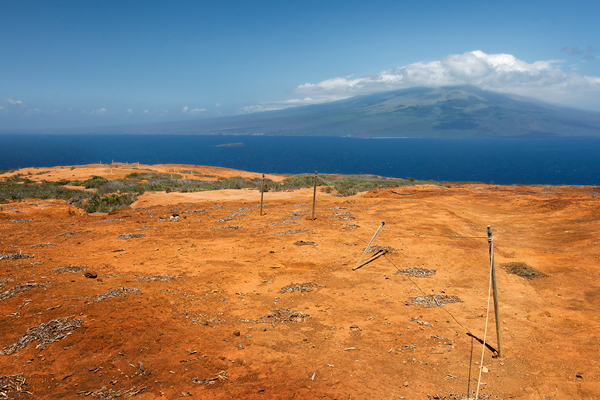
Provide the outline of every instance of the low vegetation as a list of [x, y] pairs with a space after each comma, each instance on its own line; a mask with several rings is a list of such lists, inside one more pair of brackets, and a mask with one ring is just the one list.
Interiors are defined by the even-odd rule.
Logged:
[[[71, 204], [81, 208], [88, 212], [111, 212], [128, 205], [135, 201], [137, 197], [145, 192], [163, 191], [168, 192], [192, 192], [231, 189], [251, 189], [260, 190], [262, 186], [262, 178], [245, 179], [241, 177], [221, 178], [214, 180], [184, 179], [178, 174], [146, 172], [135, 172], [128, 175], [123, 179], [109, 180], [100, 176], [93, 176], [85, 181], [75, 180], [67, 180], [35, 182], [20, 174], [15, 174], [0, 181], [0, 203], [8, 201], [20, 200], [29, 198], [66, 200]], [[433, 181], [420, 181], [413, 178], [402, 179], [381, 177], [372, 175], [340, 175], [322, 174], [318, 176], [317, 183], [321, 191], [341, 196], [349, 196], [370, 190], [420, 184], [438, 184]], [[280, 183], [265, 178], [264, 191], [286, 191], [313, 187], [315, 183], [314, 174], [300, 174], [286, 178]]]
[[330, 192], [333, 190], [340, 196], [346, 197], [354, 195], [360, 192], [365, 192], [378, 189], [415, 185], [430, 184], [438, 184], [438, 182], [432, 181], [423, 181], [412, 178], [403, 179], [399, 178], [389, 178], [372, 175], [323, 175], [322, 177], [328, 184], [324, 190]]

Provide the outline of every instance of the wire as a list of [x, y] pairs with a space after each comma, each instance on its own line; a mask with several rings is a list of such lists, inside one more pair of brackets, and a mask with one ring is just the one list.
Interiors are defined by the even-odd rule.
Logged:
[[486, 316], [486, 320], [482, 347], [482, 351], [478, 381], [475, 399], [478, 399], [479, 389], [480, 388], [481, 376], [483, 368], [483, 363], [486, 345], [486, 339], [488, 327], [489, 313], [491, 293], [492, 283], [492, 270], [490, 267], [490, 275], [488, 293], [487, 311]]
[[[427, 236], [444, 237], [460, 239], [487, 239], [487, 236], [467, 236], [449, 235], [445, 235], [429, 233], [412, 231], [404, 230], [391, 227], [389, 225], [387, 229], [395, 231], [409, 233], [419, 235]], [[359, 206], [347, 198], [346, 197], [345, 201], [351, 204], [360, 212], [366, 216], [374, 222], [375, 222], [380, 223], [370, 215], [362, 210]], [[335, 190], [335, 186], [328, 182], [320, 176], [317, 177], [322, 181], [329, 187]]]
[[[487, 310], [481, 359], [475, 399], [478, 399], [481, 380], [481, 376], [483, 369], [483, 363], [486, 345], [489, 315], [492, 280], [492, 272], [490, 268], [490, 277], [488, 291]], [[436, 237], [443, 237], [461, 239], [488, 239], [488, 236], [469, 236], [447, 235], [429, 233], [405, 230], [393, 228], [388, 225], [387, 229], [398, 232], [411, 233], [411, 234]], [[445, 312], [463, 329], [468, 333], [472, 335], [471, 331], [457, 320], [457, 319], [451, 312], [439, 305], [436, 299], [436, 304]], [[370, 215], [361, 209], [357, 204], [346, 198], [345, 201], [355, 207], [354, 208], [374, 222], [378, 222]], [[427, 296], [426, 292], [408, 275], [405, 275], [409, 280], [423, 295]], [[384, 255], [385, 259], [399, 272], [402, 272], [389, 257], [385, 253]], [[318, 176], [327, 186], [335, 189], [335, 186]], [[365, 240], [355, 235], [351, 234], [353, 236], [366, 243]]]
[[[466, 332], [471, 333], [471, 331], [466, 327], [459, 322], [454, 316], [454, 315], [444, 308], [440, 306], [440, 309], [447, 313], [458, 325], [466, 331]], [[414, 286], [416, 286], [420, 292], [424, 295], [427, 295], [425, 291], [408, 275], [406, 275], [406, 276]], [[401, 270], [394, 264], [392, 260], [387, 257], [388, 256], [384, 254], [384, 256], [397, 270], [401, 272]]]

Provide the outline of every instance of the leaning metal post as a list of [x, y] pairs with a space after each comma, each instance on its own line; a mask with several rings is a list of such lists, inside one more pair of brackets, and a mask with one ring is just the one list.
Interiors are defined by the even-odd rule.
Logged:
[[261, 217], [263, 214], [263, 198], [264, 190], [265, 174], [263, 173], [262, 177], [261, 194], [260, 212]]
[[317, 179], [317, 171], [315, 171], [314, 182], [313, 202], [312, 211], [312, 215], [311, 219], [314, 220], [315, 220], [315, 211], [316, 197]]
[[498, 352], [498, 356], [500, 359], [503, 355], [502, 346], [501, 332], [498, 301], [496, 280], [495, 267], [493, 245], [493, 241], [492, 230], [489, 224], [487, 228], [488, 233], [489, 253], [490, 257], [491, 271], [492, 286], [495, 314], [497, 336]]
[[378, 235], [385, 224], [385, 223], [383, 220], [380, 226], [379, 226], [374, 235], [369, 243], [365, 248], [365, 249], [362, 255], [358, 261], [355, 267], [355, 268], [360, 265], [365, 256], [368, 252], [370, 250], [371, 246], [375, 239]]

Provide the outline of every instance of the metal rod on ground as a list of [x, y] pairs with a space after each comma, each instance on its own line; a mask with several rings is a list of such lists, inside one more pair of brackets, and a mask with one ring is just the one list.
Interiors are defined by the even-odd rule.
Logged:
[[498, 353], [498, 357], [502, 358], [503, 354], [502, 347], [501, 330], [499, 314], [499, 308], [498, 301], [496, 280], [495, 267], [493, 245], [493, 240], [491, 226], [488, 225], [487, 229], [488, 233], [489, 252], [490, 258], [492, 281], [492, 286], [495, 314], [497, 337]]
[[385, 224], [385, 222], [382, 222], [380, 226], [378, 228], [373, 237], [369, 243], [366, 247], [362, 255], [357, 263], [355, 267], [359, 266], [361, 263], [363, 259], [370, 249], [371, 246], [375, 239], [378, 235]]
[[263, 214], [263, 198], [264, 190], [265, 174], [263, 174], [262, 177], [261, 195], [260, 212], [261, 217]]
[[380, 250], [377, 252], [372, 256], [366, 260], [352, 268], [352, 271], [354, 271], [371, 262], [383, 255], [387, 254], [387, 250], [383, 249], [385, 250]]
[[314, 184], [313, 200], [312, 215], [311, 219], [314, 220], [315, 220], [315, 211], [316, 197], [317, 179], [317, 171], [315, 171]]

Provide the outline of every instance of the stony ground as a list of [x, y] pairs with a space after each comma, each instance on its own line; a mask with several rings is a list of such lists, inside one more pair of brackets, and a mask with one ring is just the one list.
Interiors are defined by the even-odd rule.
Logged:
[[[145, 193], [130, 207], [111, 214], [89, 215], [58, 200], [33, 200], [0, 204], [0, 374], [0, 392], [25, 398], [120, 398], [291, 399], [460, 399], [475, 390], [481, 369], [481, 399], [600, 399], [600, 337], [599, 306], [600, 206], [595, 187], [449, 185], [388, 189], [345, 198], [317, 192], [316, 220], [307, 219], [312, 213], [312, 190], [265, 194], [265, 216], [259, 214], [260, 193], [248, 190], [190, 193]], [[486, 225], [493, 226], [504, 357], [493, 357], [498, 347], [491, 305], [486, 340], [489, 344], [480, 367], [488, 304], [489, 262]], [[389, 252], [357, 270], [351, 271], [382, 220], [386, 224], [373, 244]], [[529, 279], [507, 272], [506, 264], [538, 271], [545, 276]], [[51, 172], [56, 180], [72, 169]], [[87, 174], [103, 174], [91, 167]]]

